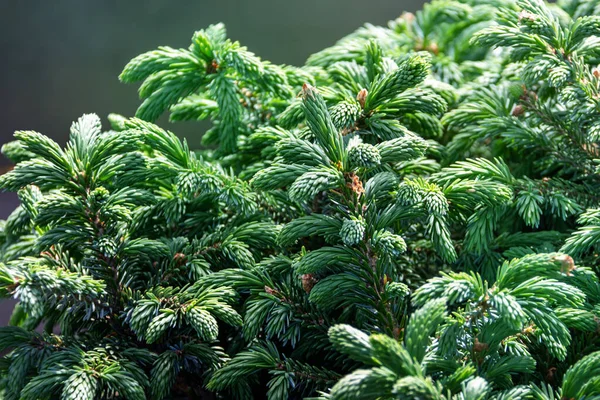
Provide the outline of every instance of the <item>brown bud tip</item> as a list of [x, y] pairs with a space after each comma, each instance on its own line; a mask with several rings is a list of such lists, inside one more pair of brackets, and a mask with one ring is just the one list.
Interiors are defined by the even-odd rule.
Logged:
[[314, 286], [317, 282], [317, 278], [314, 278], [313, 274], [303, 274], [301, 278], [302, 280], [302, 286], [304, 290], [307, 294], [309, 294]]
[[174, 255], [174, 259], [177, 263], [181, 264], [186, 262], [186, 255], [182, 253], [177, 253]]
[[572, 257], [566, 254], [565, 254], [558, 256], [554, 259], [561, 263], [561, 272], [566, 274], [569, 275], [571, 271], [575, 270], [575, 265], [574, 261]]
[[268, 286], [265, 286], [264, 289], [266, 293], [273, 295], [276, 293], [278, 293], [274, 289]]
[[438, 55], [439, 53], [439, 46], [435, 43], [431, 43], [428, 48], [429, 51], [435, 55]]
[[512, 116], [517, 117], [523, 115], [525, 111], [523, 106], [521, 105], [515, 105], [511, 112]]
[[347, 187], [351, 189], [354, 193], [360, 197], [365, 191], [362, 182], [358, 176], [354, 173], [350, 173], [349, 177], [351, 181], [347, 182]]
[[475, 338], [473, 349], [476, 352], [482, 352], [488, 349], [489, 347], [490, 346], [486, 343], [483, 343], [479, 342], [478, 338]]
[[594, 68], [592, 71], [592, 73], [596, 78], [600, 78], [600, 70], [598, 68]]
[[358, 93], [356, 98], [362, 108], [364, 109], [365, 103], [366, 98], [368, 94], [368, 92], [367, 90], [363, 88]]
[[304, 83], [302, 89], [302, 97], [304, 98], [313, 97], [315, 96], [316, 88], [307, 83]]

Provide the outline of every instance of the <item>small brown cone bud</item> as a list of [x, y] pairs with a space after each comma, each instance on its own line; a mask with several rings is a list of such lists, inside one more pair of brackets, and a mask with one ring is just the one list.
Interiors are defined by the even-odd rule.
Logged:
[[351, 173], [349, 176], [351, 180], [347, 183], [347, 187], [351, 189], [354, 193], [360, 196], [365, 192], [363, 185], [359, 177], [355, 173]]
[[478, 353], [482, 352], [488, 349], [489, 347], [489, 345], [488, 344], [479, 342], [478, 338], [475, 338], [474, 344], [473, 346], [473, 350]]
[[566, 254], [554, 258], [561, 263], [561, 272], [565, 273], [570, 276], [570, 272], [574, 270], [575, 269], [575, 265], [574, 261], [572, 257]]
[[271, 295], [275, 295], [277, 292], [276, 290], [268, 286], [265, 286], [264, 288], [265, 292]]
[[523, 115], [525, 110], [524, 111], [524, 107], [521, 105], [515, 105], [511, 113], [513, 115], [511, 116], [517, 117]]
[[211, 74], [216, 73], [219, 67], [219, 65], [217, 61], [215, 60], [211, 60], [213, 61], [209, 64], [207, 64], [206, 69], [207, 74]]
[[439, 53], [439, 46], [435, 43], [431, 43], [428, 47], [428, 51], [429, 51], [435, 55], [438, 55]]
[[316, 96], [317, 90], [316, 88], [307, 83], [304, 83], [302, 89], [302, 98], [305, 99], [309, 98], [313, 98]]
[[186, 258], [185, 254], [181, 253], [176, 253], [173, 258], [179, 265], [183, 264], [186, 262]]
[[314, 286], [317, 282], [317, 279], [313, 277], [315, 276], [312, 274], [303, 274], [301, 278], [302, 280], [302, 286], [304, 290], [307, 294], [309, 294]]
[[365, 88], [361, 89], [357, 95], [356, 99], [359, 103], [362, 109], [364, 109], [366, 98], [368, 94], [368, 92]]

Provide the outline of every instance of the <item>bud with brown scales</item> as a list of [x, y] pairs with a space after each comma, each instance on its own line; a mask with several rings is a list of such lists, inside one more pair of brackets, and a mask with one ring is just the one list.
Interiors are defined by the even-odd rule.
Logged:
[[521, 105], [515, 105], [512, 110], [511, 114], [512, 116], [517, 117], [522, 116], [525, 112], [525, 108]]
[[572, 257], [566, 254], [563, 255], [555, 257], [555, 260], [559, 261], [561, 265], [561, 272], [566, 274], [566, 275], [570, 276], [572, 271], [576, 269], [575, 263]]
[[359, 103], [362, 109], [364, 109], [365, 105], [365, 102], [368, 95], [368, 93], [367, 89], [362, 88], [358, 93], [356, 99]]
[[265, 286], [264, 288], [265, 292], [271, 295], [277, 295], [279, 292], [276, 290], [268, 286]]
[[360, 196], [365, 193], [365, 191], [362, 182], [359, 177], [358, 175], [353, 172], [351, 172], [346, 175], [348, 176], [349, 180], [346, 185], [349, 188], [358, 196]]
[[473, 351], [477, 353], [480, 353], [485, 351], [489, 349], [489, 345], [486, 343], [484, 343], [480, 342], [478, 338], [476, 337], [474, 341], [473, 347]]
[[182, 265], [186, 263], [187, 259], [185, 254], [181, 253], [176, 253], [173, 258], [177, 265]]
[[311, 291], [314, 286], [318, 281], [314, 276], [314, 275], [309, 273], [307, 274], [303, 274], [301, 277], [302, 282], [302, 286], [304, 290], [309, 295]]

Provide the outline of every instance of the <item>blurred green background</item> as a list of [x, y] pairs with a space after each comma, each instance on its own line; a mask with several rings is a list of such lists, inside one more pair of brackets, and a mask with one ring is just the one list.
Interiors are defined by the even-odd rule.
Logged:
[[[188, 1], [150, 0], [86, 0], [54, 1], [0, 0], [0, 145], [10, 141], [15, 130], [34, 130], [45, 134], [64, 144], [72, 121], [84, 113], [97, 113], [107, 125], [106, 116], [113, 111], [131, 117], [139, 104], [136, 86], [121, 84], [117, 78], [124, 65], [133, 57], [158, 46], [187, 47], [194, 31], [218, 22], [225, 22], [229, 37], [240, 42], [262, 58], [277, 63], [302, 65], [309, 55], [333, 44], [340, 38], [367, 22], [382, 26], [405, 11], [415, 11], [422, 6], [421, 0], [254, 0]], [[204, 126], [196, 123], [168, 124], [164, 116], [158, 123], [189, 139], [190, 146], [198, 145]], [[0, 218], [4, 219], [17, 205], [16, 194], [0, 192]], [[5, 325], [9, 309], [0, 306], [0, 326]], [[10, 168], [10, 163], [0, 156], [0, 172]]]
[[[0, 0], [1, 91], [3, 104], [0, 110], [0, 144], [9, 141], [15, 129], [37, 130], [63, 142], [66, 138], [71, 122], [84, 113], [96, 112], [104, 119], [110, 111], [132, 116], [139, 103], [136, 86], [121, 84], [117, 77], [123, 67], [132, 57], [161, 45], [186, 48], [194, 31], [220, 21], [225, 22], [230, 37], [240, 42], [262, 58], [277, 63], [302, 65], [310, 54], [330, 45], [366, 22], [381, 25], [407, 11], [413, 11], [420, 6], [420, 0], [306, 0], [300, 1], [268, 0], [176, 1], [160, 0], [46, 1]], [[194, 137], [199, 124], [188, 123], [169, 126], [179, 135]]]

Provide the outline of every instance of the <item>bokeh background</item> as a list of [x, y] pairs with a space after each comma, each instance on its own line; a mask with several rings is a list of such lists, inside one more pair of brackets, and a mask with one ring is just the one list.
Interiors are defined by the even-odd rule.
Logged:
[[[64, 144], [67, 138], [71, 122], [84, 113], [96, 112], [107, 124], [106, 117], [112, 111], [131, 117], [139, 104], [136, 86], [121, 84], [117, 78], [124, 65], [134, 56], [162, 45], [187, 48], [194, 31], [218, 22], [226, 23], [229, 37], [240, 42], [262, 58], [277, 63], [302, 65], [309, 55], [333, 44], [340, 38], [367, 22], [382, 26], [405, 11], [413, 12], [422, 6], [422, 0], [131, 0], [0, 0], [0, 145], [10, 141], [15, 130], [34, 130], [45, 134]], [[188, 140], [191, 146], [198, 143], [204, 127], [194, 122], [171, 125], [164, 116], [158, 123]], [[0, 219], [5, 219], [17, 205], [16, 194], [0, 192]], [[0, 326], [6, 325], [13, 303], [0, 302]], [[0, 155], [0, 174], [10, 168], [10, 162]]]

